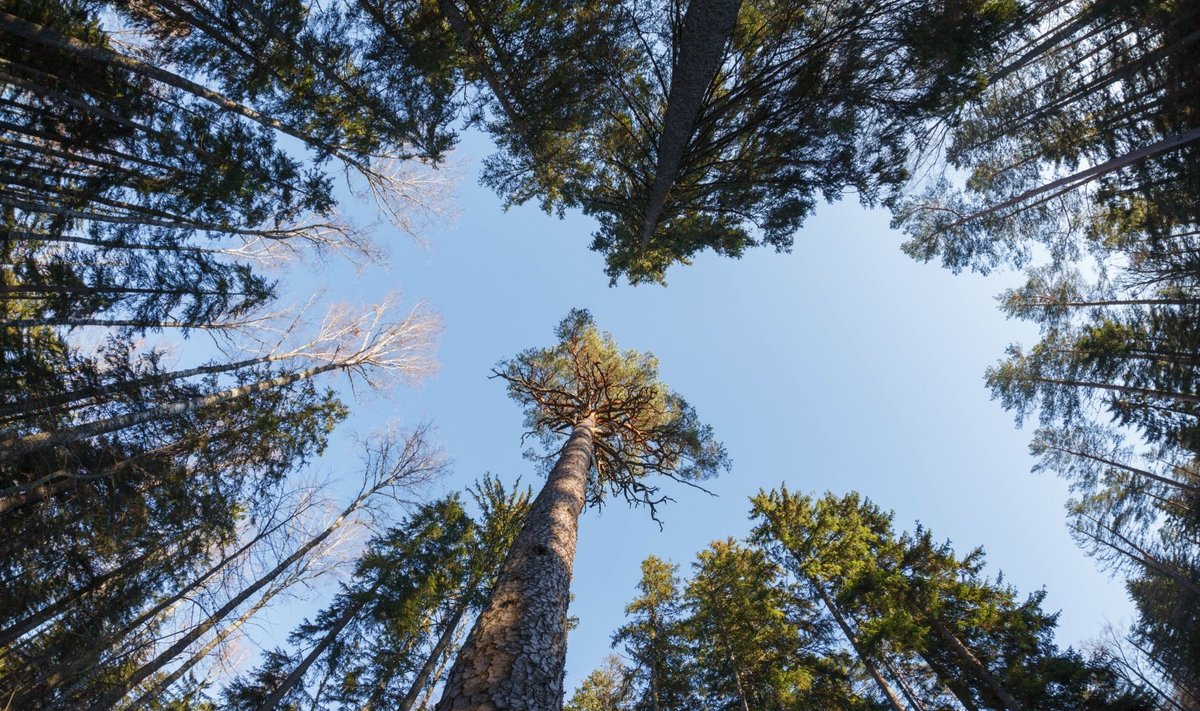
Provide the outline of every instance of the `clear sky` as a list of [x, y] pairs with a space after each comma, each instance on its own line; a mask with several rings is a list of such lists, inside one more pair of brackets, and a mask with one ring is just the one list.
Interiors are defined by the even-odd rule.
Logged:
[[[561, 221], [530, 206], [503, 212], [499, 198], [476, 184], [479, 160], [491, 151], [485, 139], [468, 134], [454, 158], [462, 175], [456, 198], [458, 221], [431, 230], [424, 250], [384, 225], [377, 232], [392, 248], [391, 268], [358, 272], [337, 263], [313, 277], [288, 276], [298, 294], [324, 282], [339, 301], [374, 301], [391, 289], [428, 302], [444, 321], [439, 373], [419, 388], [360, 398], [320, 466], [331, 471], [354, 471], [353, 433], [365, 433], [390, 420], [432, 419], [455, 468], [446, 490], [461, 488], [486, 471], [541, 486], [532, 464], [521, 457], [521, 411], [488, 374], [493, 364], [525, 348], [552, 344], [554, 327], [571, 307], [587, 307], [621, 345], [657, 354], [663, 379], [690, 401], [731, 452], [733, 469], [710, 483], [714, 498], [665, 481], [663, 489], [678, 500], [660, 509], [665, 529], [620, 502], [583, 514], [570, 610], [581, 622], [571, 636], [567, 666], [568, 691], [609, 652], [609, 636], [623, 621], [623, 607], [633, 595], [641, 560], [652, 553], [680, 564], [685, 575], [696, 552], [713, 540], [747, 533], [748, 496], [783, 482], [795, 491], [859, 491], [895, 514], [897, 528], [910, 528], [917, 519], [962, 551], [984, 545], [989, 566], [1025, 593], [1047, 586], [1046, 608], [1061, 611], [1059, 642], [1074, 645], [1098, 635], [1105, 620], [1124, 624], [1132, 613], [1121, 586], [1100, 573], [1069, 538], [1064, 518], [1065, 485], [1051, 476], [1030, 474], [1029, 431], [1015, 431], [1011, 416], [990, 400], [982, 376], [1009, 343], [1036, 339], [1032, 327], [999, 315], [993, 296], [1016, 281], [1014, 274], [954, 276], [934, 264], [918, 264], [902, 254], [885, 212], [864, 210], [853, 200], [822, 208], [797, 237], [793, 252], [756, 251], [737, 261], [706, 255], [668, 274], [669, 286], [608, 287], [600, 255], [587, 249], [593, 224], [578, 214]], [[365, 205], [354, 215], [368, 222]]]

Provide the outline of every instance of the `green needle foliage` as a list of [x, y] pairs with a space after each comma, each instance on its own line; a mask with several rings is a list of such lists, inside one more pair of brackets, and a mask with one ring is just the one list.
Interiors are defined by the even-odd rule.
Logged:
[[525, 411], [525, 425], [530, 435], [540, 438], [549, 451], [554, 451], [554, 442], [585, 419], [593, 417], [595, 431], [594, 476], [588, 480], [587, 499], [591, 505], [602, 505], [608, 496], [620, 495], [633, 505], [647, 505], [655, 516], [659, 504], [669, 500], [649, 478], [658, 475], [693, 486], [730, 465], [725, 448], [714, 439], [711, 427], [700, 422], [693, 407], [658, 379], [658, 361], [652, 354], [620, 349], [611, 335], [598, 329], [587, 311], [575, 309], [557, 326], [558, 343], [548, 349], [530, 349], [496, 367], [494, 374], [507, 382], [509, 394]]

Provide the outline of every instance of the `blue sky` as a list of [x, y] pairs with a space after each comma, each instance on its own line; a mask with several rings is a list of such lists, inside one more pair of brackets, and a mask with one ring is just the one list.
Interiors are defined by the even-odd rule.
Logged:
[[[1034, 342], [1034, 329], [997, 313], [994, 295], [1017, 281], [1015, 274], [953, 275], [933, 264], [918, 264], [902, 254], [885, 212], [864, 210], [853, 200], [822, 208], [803, 230], [789, 255], [761, 249], [737, 261], [706, 255], [668, 273], [669, 287], [608, 287], [600, 255], [587, 249], [593, 224], [581, 215], [559, 220], [529, 206], [503, 212], [499, 198], [476, 184], [479, 162], [491, 149], [483, 138], [468, 134], [454, 157], [463, 176], [456, 194], [457, 221], [431, 229], [424, 250], [386, 226], [377, 233], [391, 248], [391, 266], [358, 272], [337, 262], [318, 274], [286, 276], [298, 294], [324, 282], [337, 300], [371, 302], [392, 290], [427, 301], [444, 321], [439, 373], [418, 388], [360, 397], [320, 466], [331, 471], [353, 471], [353, 434], [367, 432], [390, 420], [432, 419], [455, 472], [445, 489], [461, 488], [486, 471], [541, 486], [532, 464], [521, 457], [521, 412], [488, 373], [496, 362], [528, 347], [550, 345], [555, 325], [571, 307], [587, 307], [621, 345], [657, 354], [663, 379], [690, 401], [732, 454], [733, 469], [710, 483], [713, 497], [665, 482], [677, 502], [662, 508], [663, 531], [642, 511], [618, 503], [583, 515], [576, 561], [572, 612], [581, 622], [570, 638], [566, 687], [571, 688], [609, 653], [609, 635], [623, 620], [622, 608], [633, 595], [640, 563], [649, 553], [671, 559], [686, 573], [695, 553], [713, 540], [747, 533], [748, 495], [783, 482], [795, 491], [859, 491], [895, 513], [898, 528], [910, 528], [917, 519], [964, 552], [977, 545], [986, 547], [990, 573], [1000, 572], [1024, 593], [1047, 586], [1046, 608], [1061, 611], [1059, 641], [1074, 645], [1098, 635], [1106, 619], [1121, 624], [1132, 614], [1121, 587], [1096, 570], [1068, 536], [1062, 507], [1068, 492], [1053, 476], [1031, 474], [1027, 431], [1016, 431], [1011, 416], [989, 399], [982, 374], [1010, 342]], [[353, 216], [369, 222], [368, 206], [357, 205]]]

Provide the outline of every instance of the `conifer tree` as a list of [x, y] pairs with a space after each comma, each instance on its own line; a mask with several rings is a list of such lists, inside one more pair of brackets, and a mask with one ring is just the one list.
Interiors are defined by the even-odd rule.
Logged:
[[710, 428], [700, 423], [693, 408], [658, 379], [657, 361], [648, 354], [620, 350], [610, 335], [599, 331], [586, 311], [574, 310], [557, 326], [558, 343], [550, 348], [529, 350], [499, 365], [494, 373], [508, 383], [510, 396], [525, 408], [527, 427], [554, 452], [563, 435], [569, 435], [506, 560], [488, 600], [449, 673], [439, 710], [497, 708], [514, 705], [529, 709], [559, 709], [563, 700], [562, 677], [566, 646], [567, 607], [579, 516], [587, 504], [601, 505], [608, 494], [622, 496], [632, 504], [646, 504], [653, 512], [666, 498], [649, 478], [656, 475], [687, 483], [711, 476], [728, 463], [724, 449], [714, 440]]
[[638, 711], [682, 711], [693, 706], [693, 670], [680, 587], [675, 566], [651, 555], [641, 563], [642, 577], [637, 586], [641, 594], [626, 606], [625, 613], [629, 621], [613, 634], [613, 645], [622, 645], [631, 663], [630, 673], [638, 691], [632, 707]]

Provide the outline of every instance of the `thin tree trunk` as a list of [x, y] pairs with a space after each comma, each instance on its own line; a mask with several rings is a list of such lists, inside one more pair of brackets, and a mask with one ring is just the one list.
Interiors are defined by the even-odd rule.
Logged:
[[220, 644], [239, 629], [264, 607], [282, 587], [264, 593], [263, 597], [232, 623], [221, 630], [208, 642], [199, 649], [185, 662], [161, 679], [153, 682], [128, 708], [137, 709], [147, 708], [154, 695], [160, 690], [166, 690], [200, 662]]
[[362, 610], [382, 585], [381, 580], [345, 610], [334, 625], [326, 633], [320, 641], [274, 690], [259, 704], [258, 711], [270, 711], [278, 707], [283, 698], [301, 681], [308, 670], [312, 666]]
[[990, 689], [1009, 711], [1023, 711], [1023, 707], [1000, 682], [980, 661], [974, 654], [941, 620], [934, 617], [929, 620], [931, 625], [940, 637], [957, 657]]
[[218, 374], [284, 359], [289, 356], [277, 355], [270, 355], [228, 363], [212, 364], [171, 372], [156, 373], [125, 381], [70, 391], [0, 406], [0, 417], [22, 414], [68, 404], [81, 400], [95, 400], [108, 395], [152, 385], [158, 385], [199, 375]]
[[181, 321], [152, 321], [125, 319], [77, 318], [63, 317], [47, 318], [0, 320], [0, 328], [23, 328], [56, 327], [75, 328], [88, 327], [154, 329], [162, 329], [167, 328], [176, 329], [229, 330], [244, 327], [252, 321], [239, 322], [235, 321], [220, 323], [192, 323]]
[[880, 661], [883, 666], [900, 687], [902, 693], [909, 704], [916, 711], [925, 711], [924, 703], [920, 699], [906, 678], [903, 672], [890, 662], [885, 656], [881, 656]]
[[678, 175], [706, 94], [720, 68], [726, 45], [732, 36], [742, 0], [689, 0], [675, 48], [676, 53], [662, 129], [658, 137], [657, 162], [654, 180], [647, 197], [647, 205], [641, 237], [641, 249], [646, 248], [659, 222], [668, 194]]
[[173, 594], [165, 598], [140, 614], [134, 619], [106, 637], [113, 642], [93, 646], [90, 652], [72, 661], [69, 667], [74, 671], [84, 672], [90, 667], [96, 666], [107, 649], [136, 630], [141, 626], [190, 596], [191, 592], [197, 589], [227, 566], [230, 562], [240, 557], [256, 544], [288, 523], [290, 517], [276, 523], [273, 527], [261, 531], [234, 552], [224, 557], [203, 574], [184, 585]]
[[136, 559], [123, 563], [115, 569], [102, 574], [82, 587], [75, 590], [63, 597], [14, 623], [0, 631], [0, 648], [6, 648], [27, 633], [63, 613], [77, 602], [88, 595], [103, 593], [111, 582], [132, 570], [139, 568], [148, 560], [162, 553], [160, 548], [145, 552]]
[[1080, 451], [1054, 446], [1047, 446], [1048, 449], [1064, 453], [1113, 467], [1136, 475], [1141, 476], [1193, 495], [1200, 495], [1200, 487], [1191, 485], [1138, 468], [1110, 460], [1106, 458]]
[[157, 672], [215, 626], [224, 618], [306, 556], [349, 520], [349, 516], [356, 510], [373, 494], [385, 485], [381, 484], [357, 497], [329, 526], [275, 566], [272, 570], [245, 588], [184, 635], [170, 647], [132, 673], [127, 679], [110, 691], [96, 699], [89, 707], [90, 711], [112, 708], [127, 694], [144, 680]]
[[308, 145], [322, 150], [363, 172], [368, 172], [364, 166], [335, 146], [273, 118], [264, 115], [255, 110], [174, 73], [125, 55], [89, 45], [77, 39], [64, 35], [30, 22], [6, 12], [0, 11], [0, 30], [10, 33], [79, 58], [105, 65], [118, 67], [152, 79], [200, 98], [231, 112], [297, 139]]
[[[420, 708], [427, 709], [431, 707], [433, 695], [436, 687], [446, 672], [447, 668], [452, 660], [452, 655], [445, 655], [438, 666], [424, 695], [421, 699]], [[452, 646], [457, 644], [462, 638], [466, 631], [461, 625], [453, 633], [451, 641]]]
[[1133, 541], [1115, 529], [1085, 514], [1080, 514], [1121, 541], [1134, 552], [1125, 550], [1109, 541], [1104, 540], [1093, 533], [1086, 531], [1080, 531], [1098, 542], [1132, 559], [1147, 569], [1171, 579], [1195, 595], [1200, 596], [1200, 584], [1186, 577], [1172, 566], [1160, 560], [1151, 552], [1139, 546]]
[[411, 686], [399, 706], [399, 711], [411, 711], [421, 692], [430, 682], [435, 670], [443, 661], [444, 657], [469, 606], [465, 598], [460, 600], [452, 617], [443, 624], [440, 636], [413, 681]]
[[562, 706], [569, 590], [578, 532], [578, 521], [585, 505], [586, 487], [594, 451], [594, 419], [590, 415], [576, 425], [507, 556], [486, 607], [476, 621], [451, 670], [437, 711], [558, 711]]
[[337, 362], [290, 373], [248, 385], [232, 388], [205, 396], [167, 404], [104, 419], [65, 429], [28, 435], [0, 446], [0, 461], [8, 460], [50, 447], [77, 442], [141, 424], [157, 419], [185, 414], [203, 408], [290, 384], [343, 366]]
[[1184, 133], [1171, 136], [1118, 157], [1026, 191], [1016, 196], [963, 217], [950, 224], [944, 229], [951, 229], [981, 218], [992, 215], [1007, 208], [1018, 206], [1027, 201], [1056, 191], [1065, 192], [1071, 190], [1105, 175], [1122, 169], [1139, 161], [1184, 147], [1200, 140], [1200, 128], [1195, 128]]
[[741, 678], [741, 674], [734, 658], [731, 654], [728, 659], [733, 677], [735, 681], [735, 685], [740, 699], [743, 711], [751, 711]]
[[1118, 392], [1129, 395], [1136, 395], [1166, 399], [1189, 404], [1200, 404], [1200, 395], [1172, 392], [1148, 388], [1089, 381], [1036, 377], [1032, 380], [1049, 384], [1098, 389]]
[[810, 579], [810, 583], [837, 624], [861, 662], [884, 696], [893, 711], [905, 711], [900, 699], [882, 675], [872, 659], [861, 647], [854, 632], [849, 625], [832, 599], [819, 581]]

